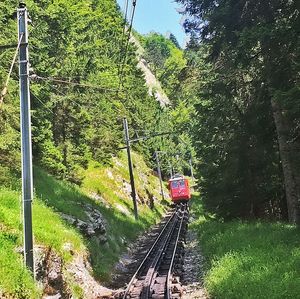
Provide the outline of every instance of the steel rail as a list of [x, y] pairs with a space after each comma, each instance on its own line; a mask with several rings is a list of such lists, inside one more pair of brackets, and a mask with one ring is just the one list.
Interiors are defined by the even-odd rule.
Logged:
[[153, 279], [154, 275], [158, 273], [159, 265], [161, 262], [163, 258], [162, 256], [163, 254], [166, 250], [172, 239], [173, 234], [175, 230], [176, 226], [178, 222], [178, 211], [175, 212], [176, 215], [176, 219], [173, 224], [169, 229], [166, 236], [165, 235], [164, 241], [158, 251], [151, 264], [146, 276], [144, 286], [142, 290], [141, 297], [142, 298], [151, 298], [150, 295], [150, 291], [153, 284]]
[[128, 296], [134, 282], [136, 281], [139, 274], [145, 264], [146, 264], [147, 260], [151, 254], [152, 254], [154, 249], [158, 243], [161, 239], [172, 220], [174, 221], [175, 216], [177, 215], [177, 211], [174, 211], [174, 212], [164, 226], [162, 230], [158, 236], [143, 260], [138, 268], [134, 274], [127, 287], [123, 296], [123, 299], [129, 298], [126, 296]]
[[[153, 294], [155, 298], [155, 289], [165, 290], [156, 293], [156, 297], [163, 293], [171, 299], [171, 289], [170, 280], [172, 273], [173, 267], [178, 246], [177, 245], [181, 235], [183, 224], [186, 218], [187, 207], [181, 205], [179, 209], [177, 208], [167, 221], [163, 228], [133, 276], [129, 283], [123, 296], [123, 299], [132, 298], [150, 298]], [[168, 269], [167, 274], [159, 275], [160, 271], [164, 272], [162, 267], [167, 265]], [[163, 277], [163, 281], [157, 284], [156, 277]], [[167, 263], [163, 263], [166, 257]], [[161, 286], [158, 289], [157, 286]]]
[[181, 233], [183, 223], [186, 215], [187, 209], [186, 205], [181, 219], [179, 230], [178, 233], [176, 240], [175, 246], [172, 257], [171, 261], [170, 266], [167, 277], [167, 283], [166, 288], [167, 294], [166, 292], [167, 299], [171, 299], [171, 282], [173, 267], [176, 253], [178, 245], [178, 243]]

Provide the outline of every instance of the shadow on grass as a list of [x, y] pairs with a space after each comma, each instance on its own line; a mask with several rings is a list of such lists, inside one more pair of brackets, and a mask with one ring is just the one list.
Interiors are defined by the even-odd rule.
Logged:
[[[83, 194], [79, 189], [72, 185], [65, 182], [58, 181], [36, 166], [34, 170], [35, 181], [35, 191], [38, 197], [55, 211], [61, 213], [71, 215], [84, 221], [87, 217], [84, 211], [83, 207], [88, 204], [99, 210], [103, 216], [107, 224], [107, 233], [108, 241], [102, 245], [96, 240], [83, 238], [91, 256], [92, 265], [95, 276], [104, 280], [108, 280], [110, 272], [114, 263], [118, 261], [120, 255], [125, 249], [127, 243], [133, 241], [144, 228], [150, 225], [150, 221], [146, 215], [139, 218], [139, 221], [135, 221], [133, 217], [126, 216], [116, 209], [105, 207], [102, 203], [94, 201], [93, 199]], [[132, 212], [132, 208], [127, 204], [127, 206]]]
[[[193, 227], [198, 233], [201, 246], [206, 259], [206, 269], [205, 284], [209, 292], [213, 298], [222, 298], [226, 299], [243, 298], [299, 298], [300, 290], [300, 229], [294, 226], [282, 223], [252, 222], [233, 221], [225, 223], [211, 220], [200, 222]], [[197, 213], [202, 209], [198, 207]]]

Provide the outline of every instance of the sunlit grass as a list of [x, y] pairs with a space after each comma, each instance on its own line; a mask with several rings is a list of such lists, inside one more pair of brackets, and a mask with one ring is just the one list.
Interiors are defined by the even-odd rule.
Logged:
[[81, 190], [87, 195], [95, 197], [99, 196], [105, 201], [105, 205], [94, 198], [95, 203], [98, 202], [99, 208], [107, 223], [108, 242], [99, 248], [95, 240], [90, 242], [89, 247], [91, 254], [93, 265], [94, 273], [103, 280], [108, 280], [113, 266], [119, 259], [120, 255], [126, 248], [129, 243], [134, 241], [137, 236], [144, 230], [158, 221], [167, 207], [161, 201], [159, 193], [159, 182], [157, 178], [150, 174], [151, 171], [139, 155], [133, 153], [134, 172], [137, 192], [140, 196], [147, 197], [145, 190], [146, 187], [158, 200], [152, 209], [146, 204], [138, 204], [139, 221], [135, 221], [132, 200], [130, 194], [123, 189], [123, 181], [125, 180], [129, 185], [129, 179], [126, 153], [122, 153], [119, 158], [114, 159], [111, 167], [105, 167], [97, 163], [92, 162], [84, 173], [84, 179], [82, 183]]
[[206, 259], [206, 265], [205, 286], [213, 298], [222, 298], [226, 299], [243, 298], [299, 298], [300, 290], [300, 229], [295, 226], [283, 223], [252, 222], [234, 221], [226, 223], [219, 222], [215, 220], [205, 220], [201, 214], [201, 205], [194, 204], [197, 216], [196, 220], [192, 227], [198, 232], [199, 238], [203, 253]]
[[[0, 189], [0, 281], [0, 290], [17, 298], [40, 298], [41, 291], [34, 281], [29, 272], [24, 268], [22, 255], [17, 251], [21, 252], [23, 240], [22, 231], [21, 206], [20, 193], [5, 189]], [[83, 242], [79, 234], [72, 228], [68, 227], [53, 210], [43, 204], [39, 199], [35, 199], [33, 203], [33, 227], [35, 244], [41, 244], [47, 247], [51, 247], [67, 261], [71, 259], [71, 254], [63, 249], [63, 245], [67, 242], [72, 244], [73, 250], [78, 252], [85, 250]]]
[[[160, 219], [167, 206], [160, 199], [158, 178], [153, 176], [150, 170], [139, 155], [133, 154], [135, 166], [136, 187], [138, 194], [146, 197], [145, 188], [157, 198], [152, 210], [147, 203], [138, 205], [139, 218], [138, 222], [134, 219], [132, 200], [129, 193], [123, 190], [122, 184], [124, 179], [128, 182], [129, 178], [127, 168], [126, 154], [122, 154], [120, 159], [115, 159], [111, 167], [105, 166], [92, 162], [84, 174], [85, 178], [81, 186], [79, 187], [66, 182], [57, 180], [38, 167], [34, 168], [34, 180], [35, 198], [33, 202], [33, 229], [35, 246], [40, 245], [51, 248], [62, 258], [64, 263], [71, 262], [72, 258], [71, 253], [64, 248], [69, 248], [66, 243], [71, 245], [72, 253], [90, 254], [94, 275], [103, 281], [109, 280], [111, 271], [113, 267], [130, 242], [134, 241], [140, 233]], [[20, 193], [6, 189], [0, 189], [0, 298], [1, 292], [16, 298], [40, 298], [42, 290], [34, 281], [28, 271], [24, 269], [22, 256], [19, 252], [22, 248], [23, 239], [22, 232], [22, 221]], [[99, 210], [103, 217], [106, 225], [108, 241], [104, 244], [99, 244], [98, 240], [94, 239], [88, 240], [61, 218], [61, 213], [71, 215], [84, 221], [87, 217], [84, 208], [87, 204]], [[70, 286], [74, 293], [80, 293], [83, 291], [75, 284]], [[98, 200], [96, 196], [101, 196], [102, 200]]]

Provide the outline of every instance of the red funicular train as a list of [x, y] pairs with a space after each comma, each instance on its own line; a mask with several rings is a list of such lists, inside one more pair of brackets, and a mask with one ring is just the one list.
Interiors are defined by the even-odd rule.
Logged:
[[182, 175], [174, 175], [169, 181], [168, 183], [171, 199], [174, 203], [186, 202], [190, 200], [191, 196], [188, 180]]

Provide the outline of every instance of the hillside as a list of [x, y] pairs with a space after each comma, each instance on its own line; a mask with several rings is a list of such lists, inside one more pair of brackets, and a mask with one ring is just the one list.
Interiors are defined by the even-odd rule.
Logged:
[[40, 167], [35, 167], [35, 192], [36, 196], [33, 205], [33, 227], [35, 242], [35, 258], [37, 283], [34, 283], [28, 272], [24, 270], [20, 252], [22, 247], [22, 228], [20, 218], [20, 192], [1, 188], [0, 195], [0, 221], [1, 225], [0, 238], [1, 242], [0, 259], [1, 263], [0, 280], [0, 290], [1, 298], [41, 298], [41, 294], [60, 294], [64, 297], [68, 294], [78, 298], [94, 298], [95, 294], [108, 294], [112, 292], [99, 285], [109, 279], [112, 268], [128, 245], [144, 230], [158, 221], [167, 208], [167, 202], [161, 202], [161, 197], [158, 191], [159, 180], [145, 164], [141, 156], [135, 153], [133, 157], [137, 182], [139, 221], [134, 220], [125, 153], [121, 153], [120, 158], [114, 157], [110, 166], [105, 166], [95, 162], [90, 164], [87, 170], [81, 174], [84, 178], [81, 187], [57, 180], [43, 171]]
[[167, 95], [165, 93], [159, 81], [153, 73], [151, 69], [145, 59], [143, 58], [145, 51], [144, 49], [137, 38], [136, 38], [134, 34], [132, 34], [130, 38], [131, 42], [136, 45], [137, 49], [137, 55], [139, 62], [138, 61], [138, 66], [143, 72], [145, 77], [146, 85], [147, 85], [149, 94], [157, 99], [162, 107], [164, 107], [170, 104], [171, 102]]
[[[20, 170], [20, 149], [18, 71], [14, 67], [8, 86], [8, 91], [1, 100], [0, 120], [6, 125], [0, 127], [0, 227], [1, 245], [0, 298], [38, 298], [52, 296], [87, 298], [112, 293], [100, 285], [110, 279], [111, 272], [120, 255], [137, 236], [159, 220], [167, 209], [168, 201], [161, 202], [158, 179], [152, 170], [155, 166], [153, 156], [155, 149], [167, 152], [176, 151], [176, 144], [169, 138], [152, 138], [133, 145], [133, 160], [138, 202], [139, 220], [134, 219], [133, 214], [126, 155], [119, 148], [123, 146], [123, 116], [128, 119], [130, 136], [135, 137], [173, 130], [172, 110], [167, 107], [171, 102], [141, 54], [141, 45], [132, 37], [125, 54], [124, 21], [115, 0], [93, 1], [62, 1], [43, 4], [38, 1], [28, 1], [27, 6], [31, 20], [29, 27], [30, 62], [31, 66], [30, 85], [34, 171], [33, 229], [34, 234], [35, 282], [23, 265], [23, 250]], [[0, 4], [0, 26], [5, 29], [0, 33], [0, 42], [14, 44], [17, 31], [15, 19], [15, 5], [6, 0]], [[2, 87], [6, 79], [7, 71], [13, 51], [0, 48], [0, 82]], [[161, 156], [163, 174], [168, 172], [168, 155]]]

